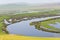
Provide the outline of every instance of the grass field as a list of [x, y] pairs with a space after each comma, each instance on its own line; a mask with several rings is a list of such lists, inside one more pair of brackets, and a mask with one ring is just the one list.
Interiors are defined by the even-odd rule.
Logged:
[[46, 37], [48, 38], [40, 37], [35, 37], [23, 36], [11, 35], [0, 35], [0, 40], [60, 40], [60, 38], [50, 38]]
[[47, 25], [49, 24], [55, 24], [55, 22], [59, 22], [60, 24], [60, 19], [54, 19], [56, 20], [44, 21], [46, 22], [41, 22], [41, 25], [47, 28], [55, 29], [57, 29], [52, 26]]

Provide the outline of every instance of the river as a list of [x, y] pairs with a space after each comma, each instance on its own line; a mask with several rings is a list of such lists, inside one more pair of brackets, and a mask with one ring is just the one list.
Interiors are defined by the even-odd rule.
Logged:
[[[37, 30], [37, 29], [36, 30], [34, 25], [32, 26], [30, 25], [30, 23], [36, 21], [46, 20], [47, 18], [36, 18], [36, 19], [31, 19], [31, 20], [21, 21], [22, 22], [15, 23], [8, 26], [7, 26], [7, 28], [6, 28], [10, 34], [24, 35], [24, 36], [35, 36], [35, 37], [60, 37], [60, 34], [59, 33], [51, 33], [51, 32], [46, 32], [41, 30]], [[51, 26], [51, 23], [50, 26]], [[49, 18], [49, 17], [48, 17]], [[53, 18], [53, 17], [52, 18]], [[59, 24], [60, 25], [60, 24]], [[53, 26], [53, 25], [52, 25]], [[55, 27], [56, 27], [56, 26]]]

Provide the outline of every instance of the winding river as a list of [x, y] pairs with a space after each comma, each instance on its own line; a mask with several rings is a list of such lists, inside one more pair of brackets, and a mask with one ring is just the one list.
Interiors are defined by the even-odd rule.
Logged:
[[[8, 27], [6, 28], [10, 34], [14, 34], [27, 36], [31, 36], [42, 37], [60, 37], [60, 34], [58, 33], [45, 32], [45, 31], [35, 29], [35, 28], [34, 24], [32, 27], [30, 24], [31, 22], [38, 21], [47, 20], [45, 19], [50, 18], [48, 17], [46, 18], [37, 18], [29, 20], [23, 21], [9, 25], [10, 26], [6, 26]], [[57, 23], [56, 25], [58, 24], [60, 27], [60, 23]], [[51, 26], [53, 26], [53, 24], [48, 24]], [[59, 15], [58, 17], [60, 17]], [[53, 16], [52, 18], [54, 18]], [[56, 27], [57, 26], [55, 26], [55, 27]]]

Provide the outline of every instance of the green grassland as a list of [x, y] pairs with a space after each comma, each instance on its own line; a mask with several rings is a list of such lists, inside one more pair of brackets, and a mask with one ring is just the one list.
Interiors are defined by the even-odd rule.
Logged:
[[[52, 20], [41, 22], [41, 26], [43, 26], [47, 28], [55, 30], [53, 29], [58, 29], [52, 26], [47, 25], [50, 24], [55, 24], [55, 22], [60, 22], [60, 19], [54, 19], [56, 20]], [[60, 29], [59, 28], [59, 30], [60, 30]]]

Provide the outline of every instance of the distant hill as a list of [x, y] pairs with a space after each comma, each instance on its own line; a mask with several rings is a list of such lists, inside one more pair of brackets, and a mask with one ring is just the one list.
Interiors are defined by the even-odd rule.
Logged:
[[40, 5], [42, 4], [35, 4], [23, 3], [12, 3], [10, 4], [0, 5], [0, 14], [5, 13], [12, 13], [10, 14], [15, 13], [20, 13], [22, 11], [28, 11], [35, 10], [48, 9], [48, 10], [53, 9], [60, 9], [60, 3], [56, 3], [46, 4]]
[[60, 7], [60, 3], [56, 3], [48, 4], [41, 4], [43, 5], [39, 4], [35, 4], [23, 3], [12, 3], [10, 4], [0, 5], [0, 8], [56, 8], [54, 7], [59, 8]]

